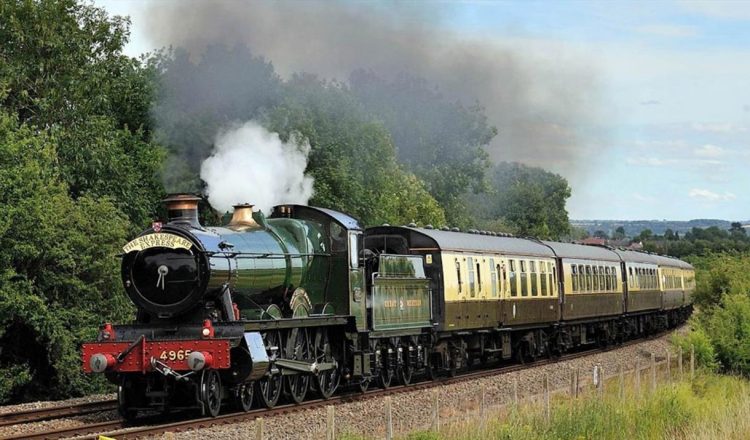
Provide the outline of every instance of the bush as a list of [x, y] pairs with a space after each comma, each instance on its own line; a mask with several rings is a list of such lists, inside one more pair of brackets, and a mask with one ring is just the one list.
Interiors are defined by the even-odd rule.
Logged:
[[723, 297], [720, 306], [711, 309], [703, 319], [705, 331], [710, 339], [716, 354], [717, 359], [725, 370], [750, 376], [750, 297], [743, 294], [731, 294]]
[[673, 343], [681, 348], [683, 355], [689, 355], [692, 346], [694, 347], [696, 364], [714, 372], [718, 366], [715, 350], [711, 340], [698, 322], [695, 319], [691, 321], [691, 328], [688, 334], [684, 335], [680, 334], [676, 334], [673, 338]]

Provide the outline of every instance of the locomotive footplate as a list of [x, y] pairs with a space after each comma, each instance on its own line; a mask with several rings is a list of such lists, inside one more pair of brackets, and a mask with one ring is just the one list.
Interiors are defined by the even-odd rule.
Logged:
[[230, 365], [230, 339], [163, 340], [147, 340], [141, 337], [137, 341], [121, 341], [86, 343], [82, 347], [82, 354], [83, 368], [85, 373], [100, 372], [128, 373], [133, 372], [147, 373], [155, 371], [153, 359], [162, 367], [167, 367], [174, 371], [189, 371], [194, 369], [188, 362], [197, 358], [207, 367], [214, 369], [228, 369]]

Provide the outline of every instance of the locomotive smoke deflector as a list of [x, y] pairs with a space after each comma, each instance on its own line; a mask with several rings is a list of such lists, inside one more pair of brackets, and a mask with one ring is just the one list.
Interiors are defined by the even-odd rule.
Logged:
[[201, 227], [198, 217], [198, 202], [202, 199], [192, 194], [170, 194], [162, 201], [167, 211], [167, 218], [169, 223], [184, 224], [199, 228]]

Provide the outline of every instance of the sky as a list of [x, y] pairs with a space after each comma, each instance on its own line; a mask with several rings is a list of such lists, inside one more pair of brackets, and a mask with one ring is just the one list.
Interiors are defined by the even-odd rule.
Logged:
[[[529, 160], [531, 165], [541, 164], [569, 179], [573, 192], [567, 206], [571, 219], [657, 219], [686, 220], [696, 218], [750, 220], [750, 96], [750, 1], [668, 1], [506, 1], [406, 2], [410, 7], [433, 9], [440, 14], [416, 14], [414, 20], [435, 20], [432, 24], [462, 38], [488, 40], [528, 55], [527, 62], [536, 61], [553, 75], [556, 62], [573, 60], [590, 72], [597, 97], [585, 122], [569, 128], [588, 140], [575, 160], [575, 173], [563, 158], [541, 161]], [[112, 14], [131, 16], [131, 40], [125, 52], [133, 57], [161, 46], [146, 29], [146, 15], [160, 6], [160, 2], [94, 0]], [[540, 74], [536, 81], [551, 77]], [[502, 153], [493, 159], [503, 160]]]

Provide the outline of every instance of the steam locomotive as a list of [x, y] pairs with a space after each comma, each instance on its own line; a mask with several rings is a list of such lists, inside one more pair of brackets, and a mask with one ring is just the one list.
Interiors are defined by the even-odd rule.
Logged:
[[373, 383], [386, 388], [396, 381], [403, 384], [494, 362], [525, 361], [541, 356], [554, 356], [577, 347], [597, 344], [603, 346], [657, 332], [684, 322], [691, 313], [695, 271], [689, 264], [669, 257], [608, 248], [542, 241], [482, 231], [464, 231], [387, 225], [365, 229], [351, 216], [332, 210], [299, 205], [277, 205], [268, 218], [248, 205], [236, 205], [230, 222], [224, 227], [203, 227], [198, 220], [198, 197], [179, 193], [165, 199], [168, 222], [158, 222], [122, 248], [122, 282], [138, 313], [130, 325], [103, 324], [97, 340], [82, 345], [82, 365], [86, 373], [102, 373], [116, 385], [120, 415], [131, 420], [141, 412], [192, 408], [214, 417], [229, 403], [247, 412], [254, 406], [274, 407], [282, 398], [297, 403], [313, 393], [328, 399], [342, 384], [365, 390]]

